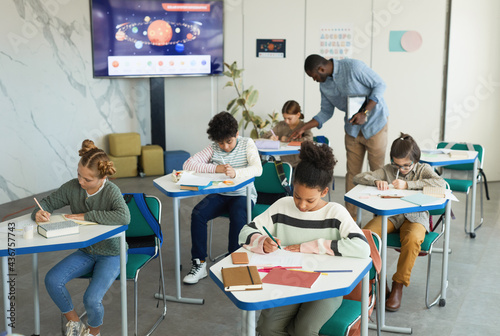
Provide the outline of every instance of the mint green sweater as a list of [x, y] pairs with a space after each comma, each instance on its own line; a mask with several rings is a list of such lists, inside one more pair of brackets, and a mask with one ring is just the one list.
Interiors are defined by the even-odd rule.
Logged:
[[[69, 205], [72, 214], [84, 213], [84, 220], [91, 221], [106, 225], [128, 225], [130, 221], [130, 213], [119, 188], [110, 181], [106, 181], [103, 188], [98, 193], [88, 197], [86, 191], [82, 189], [77, 179], [73, 179], [65, 183], [57, 190], [48, 196], [42, 199], [40, 203], [44, 210], [51, 213], [58, 209]], [[99, 242], [81, 250], [89, 254], [108, 255], [119, 255], [120, 249], [120, 237], [115, 237]], [[40, 209], [36, 207], [32, 214], [33, 221], [36, 214]]]

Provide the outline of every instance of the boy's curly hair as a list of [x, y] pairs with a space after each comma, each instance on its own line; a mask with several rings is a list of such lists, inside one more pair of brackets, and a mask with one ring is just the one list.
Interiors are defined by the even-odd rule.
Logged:
[[227, 139], [232, 137], [236, 137], [238, 130], [238, 121], [229, 113], [224, 111], [215, 115], [209, 122], [207, 132], [209, 139], [215, 142], [222, 142]]

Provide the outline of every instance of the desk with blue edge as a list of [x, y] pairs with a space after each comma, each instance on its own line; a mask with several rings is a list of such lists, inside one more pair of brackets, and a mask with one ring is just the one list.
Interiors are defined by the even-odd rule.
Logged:
[[38, 266], [38, 253], [77, 249], [87, 247], [101, 241], [112, 237], [118, 235], [120, 236], [120, 278], [121, 300], [122, 336], [128, 336], [127, 319], [127, 301], [126, 278], [126, 244], [125, 235], [128, 225], [80, 225], [80, 234], [76, 234], [46, 239], [35, 232], [33, 239], [24, 239], [22, 232], [19, 227], [26, 223], [36, 224], [31, 218], [31, 214], [27, 214], [22, 216], [0, 223], [0, 237], [3, 237], [5, 243], [1, 245], [0, 251], [2, 274], [4, 312], [5, 314], [4, 321], [7, 334], [12, 334], [12, 324], [10, 327], [9, 311], [10, 307], [9, 292], [11, 285], [8, 280], [16, 277], [15, 263], [10, 258], [21, 255], [32, 255], [33, 294], [34, 304], [34, 331], [33, 335], [40, 335], [39, 283]]

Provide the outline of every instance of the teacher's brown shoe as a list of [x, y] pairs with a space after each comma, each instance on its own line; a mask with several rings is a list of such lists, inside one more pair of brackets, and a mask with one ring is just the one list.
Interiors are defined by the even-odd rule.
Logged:
[[401, 304], [403, 287], [404, 285], [400, 283], [393, 281], [391, 292], [390, 296], [389, 297], [386, 302], [386, 310], [389, 311], [394, 312], [399, 310]]

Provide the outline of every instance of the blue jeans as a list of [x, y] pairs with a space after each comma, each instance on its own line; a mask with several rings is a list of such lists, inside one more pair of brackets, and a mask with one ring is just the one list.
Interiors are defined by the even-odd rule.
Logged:
[[247, 217], [246, 196], [227, 196], [219, 194], [210, 194], [197, 204], [193, 210], [191, 218], [191, 230], [192, 250], [191, 248], [192, 259], [196, 259], [205, 260], [207, 256], [207, 222], [224, 214], [229, 214], [230, 224], [228, 238], [228, 252], [231, 253], [239, 248], [238, 239], [239, 234], [242, 228], [247, 222]]
[[64, 315], [74, 309], [71, 297], [65, 285], [71, 280], [91, 272], [93, 273], [90, 283], [84, 294], [83, 301], [87, 313], [88, 321], [88, 325], [95, 328], [101, 326], [103, 322], [104, 310], [102, 303], [102, 299], [120, 272], [120, 256], [115, 256], [93, 255], [92, 255], [79, 250], [66, 257], [53, 267], [47, 274], [45, 278], [45, 286], [51, 298]]

